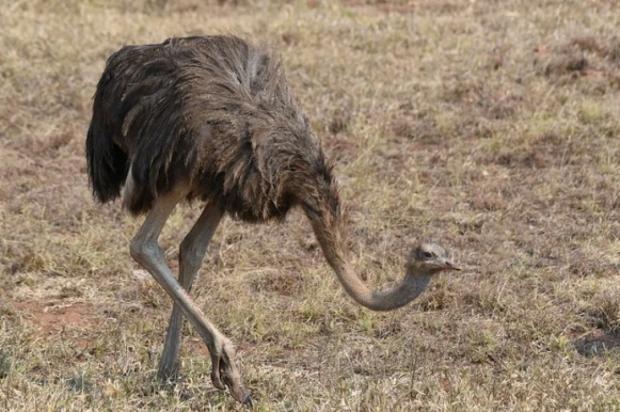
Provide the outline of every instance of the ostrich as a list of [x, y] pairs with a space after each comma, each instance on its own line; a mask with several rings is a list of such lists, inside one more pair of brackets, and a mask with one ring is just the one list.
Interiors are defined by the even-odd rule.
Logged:
[[[90, 183], [97, 201], [104, 203], [121, 196], [123, 205], [132, 215], [146, 214], [146, 219], [130, 243], [130, 255], [153, 276], [174, 302], [157, 376], [164, 380], [176, 376], [183, 316], [187, 317], [208, 348], [212, 363], [211, 379], [215, 387], [228, 390], [237, 401], [248, 404], [251, 400], [242, 382], [232, 342], [211, 323], [190, 297], [189, 292], [210, 240], [224, 215], [248, 222], [263, 222], [282, 219], [293, 206], [300, 206], [308, 218], [324, 255], [346, 292], [358, 303], [373, 310], [386, 311], [402, 307], [417, 297], [427, 286], [432, 276], [445, 270], [459, 270], [449, 259], [445, 250], [436, 244], [421, 244], [408, 255], [404, 280], [390, 289], [373, 291], [352, 271], [347, 258], [342, 214], [337, 185], [330, 165], [300, 106], [289, 90], [281, 63], [263, 49], [234, 36], [203, 36], [169, 39], [160, 44], [123, 47], [109, 57], [94, 96], [92, 118], [86, 140], [86, 153]], [[180, 244], [178, 282], [173, 275], [158, 244], [158, 237], [168, 217], [179, 202], [200, 199], [205, 205], [195, 224]]]

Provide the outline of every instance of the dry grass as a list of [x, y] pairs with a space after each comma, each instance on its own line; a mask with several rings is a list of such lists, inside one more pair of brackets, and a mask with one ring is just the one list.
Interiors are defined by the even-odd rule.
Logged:
[[[157, 42], [174, 35], [226, 32], [241, 33], [272, 45], [283, 56], [291, 82], [331, 157], [338, 160], [337, 170], [352, 219], [351, 241], [356, 268], [374, 285], [400, 277], [403, 251], [416, 239], [435, 238], [459, 253], [459, 260], [470, 268], [463, 274], [441, 277], [416, 303], [394, 313], [376, 314], [354, 305], [338, 287], [300, 213], [294, 212], [283, 225], [246, 226], [227, 220], [218, 231], [194, 294], [197, 301], [239, 347], [243, 371], [261, 410], [620, 410], [620, 73], [620, 16], [614, 1], [370, 1], [271, 3], [259, 0], [224, 4], [195, 1], [3, 1], [0, 10], [0, 311], [0, 410], [236, 410], [231, 398], [211, 387], [207, 352], [188, 327], [183, 352], [183, 380], [175, 386], [161, 386], [153, 379], [170, 306], [169, 298], [128, 258], [128, 241], [139, 223], [124, 216], [117, 206], [95, 206], [87, 186], [83, 145], [94, 87], [108, 55], [125, 43]], [[162, 245], [174, 263], [178, 243], [199, 211], [197, 205], [178, 210], [163, 234]]]

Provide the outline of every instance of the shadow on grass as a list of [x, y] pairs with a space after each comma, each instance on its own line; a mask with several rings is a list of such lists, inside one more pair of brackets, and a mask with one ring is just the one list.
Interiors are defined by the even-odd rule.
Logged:
[[573, 342], [573, 344], [578, 353], [586, 357], [601, 356], [605, 355], [608, 351], [620, 348], [620, 334], [616, 333], [606, 333], [598, 329], [597, 331], [593, 332], [588, 335]]

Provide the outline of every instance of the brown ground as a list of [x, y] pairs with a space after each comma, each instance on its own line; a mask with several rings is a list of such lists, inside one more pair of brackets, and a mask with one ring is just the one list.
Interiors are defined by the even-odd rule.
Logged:
[[[197, 302], [239, 347], [243, 372], [261, 410], [620, 410], [620, 11], [615, 1], [357, 1], [257, 2], [147, 1], [16, 1], [0, 6], [0, 355], [0, 410], [236, 410], [230, 397], [211, 387], [208, 354], [193, 331], [186, 328], [182, 381], [175, 386], [159, 385], [154, 376], [170, 306], [169, 298], [128, 257], [128, 241], [140, 223], [125, 216], [117, 205], [100, 206], [93, 203], [87, 184], [83, 148], [93, 91], [107, 56], [123, 44], [158, 42], [170, 36], [203, 33], [235, 33], [270, 44], [283, 58], [293, 85], [336, 167], [352, 225], [350, 237], [355, 268], [374, 286], [399, 278], [403, 254], [414, 241], [433, 238], [453, 250], [467, 270], [459, 275], [441, 276], [413, 306], [383, 315], [362, 309], [345, 296], [324, 261], [303, 215], [294, 211], [284, 224], [250, 226], [227, 220], [218, 230], [194, 292]], [[178, 244], [199, 212], [199, 204], [178, 209], [165, 230], [161, 242], [175, 269]]]

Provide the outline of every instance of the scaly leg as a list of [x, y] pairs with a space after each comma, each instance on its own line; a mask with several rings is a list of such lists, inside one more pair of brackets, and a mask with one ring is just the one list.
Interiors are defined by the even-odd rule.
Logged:
[[160, 233], [167, 219], [177, 203], [184, 198], [185, 193], [173, 192], [157, 200], [138, 232], [133, 239], [130, 246], [130, 251], [133, 258], [149, 272], [181, 309], [202, 338], [209, 350], [212, 362], [212, 369], [211, 378], [214, 385], [221, 390], [228, 387], [233, 397], [241, 403], [251, 403], [251, 398], [244, 388], [241, 379], [235, 360], [235, 350], [231, 341], [224, 335], [207, 319], [188, 294], [174, 277], [157, 242]]
[[[183, 240], [180, 246], [179, 257], [179, 284], [189, 293], [198, 270], [201, 265], [209, 243], [222, 217], [222, 211], [215, 205], [207, 204], [195, 224]], [[179, 305], [174, 303], [167, 332], [163, 351], [159, 362], [158, 377], [162, 380], [172, 379], [176, 378], [178, 371], [178, 357], [181, 341], [181, 333], [183, 322], [183, 314]]]

